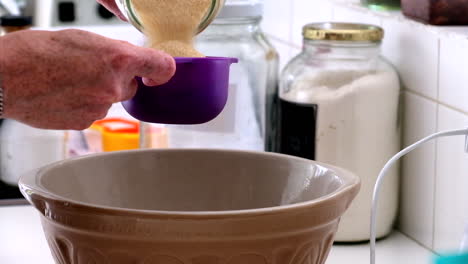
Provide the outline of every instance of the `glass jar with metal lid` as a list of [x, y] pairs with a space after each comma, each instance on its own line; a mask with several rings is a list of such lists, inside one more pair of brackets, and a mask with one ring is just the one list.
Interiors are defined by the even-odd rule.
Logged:
[[269, 128], [265, 126], [267, 120], [271, 119], [270, 114], [272, 94], [277, 92], [278, 74], [278, 54], [261, 28], [261, 23], [264, 11], [264, 3], [260, 0], [228, 0], [218, 16], [208, 28], [196, 38], [196, 48], [208, 56], [234, 57], [239, 59], [239, 63], [231, 67], [230, 75], [229, 96], [225, 109], [217, 118], [205, 124], [192, 126], [168, 126], [169, 147], [186, 148], [222, 148], [261, 151], [265, 151], [265, 135]]
[[[137, 29], [142, 32], [144, 31], [144, 26], [141, 21], [140, 17], [138, 13], [134, 7], [132, 0], [115, 0], [116, 4], [129, 22]], [[200, 33], [207, 28], [219, 13], [221, 9], [224, 5], [225, 0], [211, 0], [211, 4], [202, 20], [201, 20], [196, 33]], [[158, 15], [156, 9], [155, 11], [155, 15]], [[155, 1], [162, 1], [160, 0], [152, 0]]]
[[[387, 160], [400, 149], [399, 117], [399, 99], [400, 89], [398, 76], [394, 68], [380, 56], [380, 48], [384, 33], [382, 29], [376, 26], [359, 24], [335, 23], [306, 24], [303, 31], [304, 39], [303, 50], [285, 68], [280, 79], [278, 102], [278, 133], [275, 139], [275, 151], [332, 164], [349, 170], [361, 177], [362, 185], [361, 192], [348, 212], [343, 218], [336, 239], [343, 242], [363, 241], [369, 239], [370, 209], [373, 188], [377, 175]], [[379, 237], [383, 237], [390, 232], [397, 213], [398, 179], [398, 171], [396, 168], [385, 185], [379, 213]]]

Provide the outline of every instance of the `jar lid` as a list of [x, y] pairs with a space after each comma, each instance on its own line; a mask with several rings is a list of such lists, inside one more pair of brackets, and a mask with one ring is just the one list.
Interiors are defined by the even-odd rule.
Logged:
[[306, 25], [303, 29], [303, 35], [305, 39], [312, 40], [340, 41], [370, 42], [379, 42], [383, 39], [384, 35], [384, 30], [377, 26], [365, 24], [345, 23], [340, 23], [328, 22], [326, 23], [314, 23]]
[[32, 17], [30, 16], [20, 16], [6, 15], [8, 16], [4, 16], [0, 17], [0, 26], [20, 27], [27, 26], [31, 26], [32, 24]]
[[258, 17], [263, 16], [264, 8], [264, 3], [258, 0], [228, 0], [223, 7], [220, 12], [217, 18], [228, 18], [251, 17]]

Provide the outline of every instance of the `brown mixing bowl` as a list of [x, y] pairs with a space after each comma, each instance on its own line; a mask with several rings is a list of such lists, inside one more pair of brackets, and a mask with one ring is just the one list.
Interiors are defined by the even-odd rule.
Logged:
[[68, 160], [47, 166], [21, 178], [20, 183], [21, 190], [30, 203], [34, 205], [40, 213], [44, 231], [57, 264], [215, 264], [324, 264], [331, 247], [340, 218], [358, 192], [360, 184], [359, 178], [351, 173], [335, 167], [290, 156], [264, 153], [218, 150], [139, 150], [95, 155]]

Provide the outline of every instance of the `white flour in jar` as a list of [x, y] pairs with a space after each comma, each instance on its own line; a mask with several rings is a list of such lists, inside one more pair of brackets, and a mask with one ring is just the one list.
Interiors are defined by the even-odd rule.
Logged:
[[[352, 71], [327, 71], [323, 72], [304, 74], [296, 81], [290, 92], [280, 95], [282, 99], [290, 102], [317, 105], [317, 121], [312, 116], [310, 122], [316, 122], [315, 155], [316, 160], [347, 169], [353, 172], [361, 178], [362, 183], [361, 190], [351, 207], [342, 219], [337, 237], [338, 241], [345, 241], [368, 240], [369, 229], [370, 223], [370, 204], [374, 185], [378, 174], [389, 158], [399, 151], [400, 144], [398, 120], [398, 100], [394, 99], [399, 97], [399, 80], [397, 74], [391, 71], [386, 72]], [[382, 199], [379, 206], [378, 219], [379, 235], [385, 234], [396, 214], [398, 191], [398, 168], [394, 168], [384, 185], [381, 195]]]

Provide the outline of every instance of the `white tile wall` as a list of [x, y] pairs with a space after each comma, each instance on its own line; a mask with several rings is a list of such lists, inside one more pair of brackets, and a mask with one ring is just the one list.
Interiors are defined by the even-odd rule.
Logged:
[[[380, 25], [387, 31], [382, 52], [396, 67], [407, 90], [405, 100], [404, 144], [407, 145], [433, 132], [444, 129], [468, 126], [468, 60], [468, 28], [440, 28], [427, 26], [407, 20], [401, 14], [390, 12], [373, 12], [344, 0], [265, 0], [266, 4], [265, 20], [263, 26], [266, 32], [274, 37], [273, 43], [278, 49], [282, 58], [282, 65], [300, 50], [302, 40], [301, 33], [302, 26], [307, 23], [327, 20], [336, 21], [368, 23]], [[403, 164], [402, 177], [400, 229], [421, 244], [440, 252], [457, 249], [465, 221], [468, 221], [468, 154], [462, 153], [463, 138], [445, 139], [430, 143], [406, 157]]]
[[382, 19], [378, 16], [371, 13], [363, 13], [358, 11], [360, 10], [345, 8], [347, 7], [338, 6], [333, 9], [333, 21], [341, 22], [364, 23], [376, 25], [381, 26], [382, 22]]
[[464, 40], [454, 39], [441, 39], [440, 54], [440, 100], [445, 103], [456, 107], [468, 114], [468, 39]]
[[291, 3], [293, 7], [292, 11], [292, 18], [293, 18], [291, 27], [292, 37], [292, 43], [298, 47], [302, 46], [302, 30], [303, 26], [310, 23], [319, 22], [324, 22], [331, 21], [333, 16], [333, 12], [332, 5], [328, 1], [312, 0], [292, 0]]
[[[468, 222], [468, 154], [464, 152], [464, 137], [460, 136], [459, 137], [440, 139], [437, 143], [437, 159], [436, 190], [435, 195], [436, 199], [435, 208], [435, 218], [434, 249], [440, 252], [452, 251], [459, 246], [465, 226]], [[457, 129], [459, 128], [468, 127], [468, 116], [440, 105], [438, 116], [439, 130]]]
[[439, 45], [437, 36], [428, 31], [424, 30], [419, 27], [409, 26], [405, 23], [401, 21], [388, 19], [384, 19], [382, 25], [386, 33], [385, 41], [383, 43], [383, 55], [393, 63], [399, 70], [403, 83], [406, 88], [424, 95], [437, 100], [438, 70], [438, 55]]
[[[407, 155], [403, 160], [401, 186], [401, 204], [400, 229], [408, 235], [416, 239], [422, 244], [429, 248], [432, 248], [433, 238], [433, 231], [434, 225], [433, 220], [434, 214], [433, 214], [435, 174], [435, 142], [430, 142], [421, 148]], [[436, 132], [437, 105], [438, 104], [406, 91], [404, 104], [405, 108], [404, 127], [404, 146], [407, 146], [428, 135]], [[422, 114], [426, 118], [421, 118]]]
[[316, 22], [331, 21], [333, 13], [332, 4], [326, 0], [292, 0], [288, 1], [280, 0], [265, 0], [265, 12], [262, 27], [265, 32], [270, 36], [270, 40], [277, 49], [280, 55], [280, 65], [282, 69], [290, 59], [300, 52], [302, 45], [302, 29], [305, 24]]
[[262, 28], [267, 34], [275, 36], [287, 42], [291, 43], [291, 33], [292, 11], [292, 2], [288, 0], [265, 0], [265, 5], [264, 16], [262, 24]]

